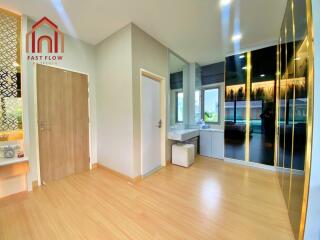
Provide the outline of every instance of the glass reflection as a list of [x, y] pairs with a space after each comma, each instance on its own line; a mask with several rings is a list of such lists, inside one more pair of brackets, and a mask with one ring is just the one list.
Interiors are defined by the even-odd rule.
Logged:
[[306, 142], [307, 122], [307, 102], [308, 97], [307, 88], [308, 60], [307, 37], [307, 26], [306, 5], [306, 1], [294, 0], [293, 2], [294, 6], [293, 13], [293, 17], [295, 25], [295, 40], [294, 44], [295, 56], [292, 62], [295, 73], [294, 80], [295, 78], [295, 100], [294, 119], [294, 134], [292, 167], [294, 170], [291, 174], [291, 186], [289, 212], [290, 219], [295, 237], [298, 238], [301, 219], [301, 207], [303, 203], [303, 195], [305, 175], [304, 169], [305, 161]]
[[274, 152], [275, 106], [275, 84], [276, 62], [276, 46], [257, 50], [252, 52], [252, 72], [251, 81], [250, 108], [250, 132], [251, 130], [250, 139], [250, 161], [268, 165], [274, 165]]
[[294, 59], [294, 49], [293, 38], [294, 40], [293, 31], [293, 24], [291, 10], [291, 4], [288, 4], [286, 10], [287, 14], [284, 22], [285, 24], [285, 60], [286, 58], [285, 66], [286, 66], [283, 78], [286, 83], [284, 91], [285, 93], [285, 99], [284, 103], [285, 111], [285, 120], [283, 124], [284, 138], [284, 150], [283, 148], [284, 155], [283, 159], [284, 159], [283, 165], [285, 169], [283, 171], [283, 193], [286, 204], [289, 206], [290, 196], [290, 177], [291, 161], [291, 157], [293, 137], [293, 103], [292, 105], [295, 92], [294, 71], [293, 65], [289, 63]]
[[184, 84], [183, 84], [187, 77], [185, 72], [187, 64], [181, 59], [173, 53], [171, 51], [169, 54], [170, 82], [170, 127], [175, 127], [183, 124], [185, 115], [185, 103]]
[[309, 65], [307, 40], [308, 34], [307, 30], [306, 1], [290, 0], [287, 5], [284, 23], [281, 30], [281, 34], [279, 46], [280, 54], [278, 65], [281, 77], [278, 89], [280, 91], [279, 100], [279, 116], [278, 121], [279, 129], [278, 166], [282, 168], [278, 178], [282, 187], [283, 195], [288, 207], [290, 220], [294, 234], [296, 239], [300, 238], [299, 234], [303, 201], [303, 197], [305, 176], [305, 158], [307, 131], [308, 80], [313, 81], [313, 79], [308, 79], [308, 71]]
[[246, 89], [246, 58], [245, 54], [240, 54], [242, 55], [237, 55], [226, 58], [225, 97], [225, 157], [230, 159], [245, 160], [245, 149], [246, 127], [246, 99], [245, 95]]
[[[280, 83], [278, 87], [279, 95], [279, 124], [278, 122], [279, 130], [279, 136], [278, 157], [278, 166], [283, 168], [284, 166], [284, 159], [285, 137], [285, 132], [286, 110], [286, 79], [285, 75], [286, 65], [286, 46], [285, 42], [286, 38], [285, 33], [286, 32], [285, 21], [281, 31], [280, 43], [279, 50], [279, 62], [280, 60], [278, 74], [279, 72]], [[282, 168], [281, 173], [279, 180], [281, 184], [282, 187], [283, 185], [283, 170]]]

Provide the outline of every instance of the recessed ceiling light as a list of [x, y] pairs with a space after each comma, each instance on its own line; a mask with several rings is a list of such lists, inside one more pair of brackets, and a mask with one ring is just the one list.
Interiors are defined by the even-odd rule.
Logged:
[[242, 34], [238, 33], [240, 34], [234, 34], [231, 39], [232, 39], [233, 42], [236, 42], [241, 40], [242, 38]]
[[300, 59], [302, 58], [298, 57], [294, 59], [297, 61], [302, 60]]
[[239, 58], [241, 59], [245, 58], [245, 55], [240, 55]]
[[233, 0], [220, 0], [220, 7], [224, 7], [230, 5], [232, 1]]
[[241, 70], [246, 70], [248, 68], [245, 66], [241, 68], [243, 69]]
[[265, 74], [261, 74], [260, 77], [263, 77], [261, 78], [265, 77]]

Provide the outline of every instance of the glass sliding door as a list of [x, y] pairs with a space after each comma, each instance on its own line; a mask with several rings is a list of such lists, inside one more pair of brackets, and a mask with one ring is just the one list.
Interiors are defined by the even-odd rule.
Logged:
[[225, 157], [230, 159], [245, 160], [246, 128], [246, 89], [247, 67], [247, 54], [241, 54], [239, 55], [231, 56], [226, 58], [226, 62], [225, 91]]
[[249, 140], [250, 161], [262, 164], [270, 165], [274, 166], [274, 152], [275, 106], [275, 90], [276, 56], [277, 48], [275, 46], [253, 51], [252, 50], [251, 57], [252, 73], [251, 77], [250, 100], [250, 130], [251, 132]]

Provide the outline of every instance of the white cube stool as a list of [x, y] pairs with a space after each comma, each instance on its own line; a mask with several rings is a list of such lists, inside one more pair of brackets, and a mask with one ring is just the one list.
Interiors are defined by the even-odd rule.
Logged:
[[173, 145], [172, 146], [172, 164], [179, 165], [179, 166], [188, 167], [194, 162], [194, 145], [192, 144], [175, 144]]

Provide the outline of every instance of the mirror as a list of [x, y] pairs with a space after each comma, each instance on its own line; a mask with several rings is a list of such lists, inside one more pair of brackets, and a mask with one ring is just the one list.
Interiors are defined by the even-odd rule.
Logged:
[[201, 80], [201, 68], [200, 66], [196, 66], [195, 69], [195, 85], [194, 102], [194, 123], [197, 124], [201, 121], [202, 118], [201, 113], [201, 89], [202, 85]]
[[186, 88], [187, 70], [188, 64], [174, 53], [170, 52], [169, 55], [169, 60], [170, 82], [170, 126], [172, 127], [180, 125], [184, 125], [186, 122], [186, 116], [187, 118], [185, 106], [187, 106], [186, 101], [186, 91], [183, 90]]

